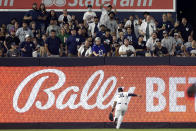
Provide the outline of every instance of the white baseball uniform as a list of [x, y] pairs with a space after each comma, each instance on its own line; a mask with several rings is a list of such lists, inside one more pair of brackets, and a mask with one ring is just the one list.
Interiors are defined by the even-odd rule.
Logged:
[[114, 99], [114, 102], [116, 102], [115, 115], [114, 120], [117, 119], [117, 124], [116, 128], [119, 129], [126, 111], [127, 111], [129, 102], [130, 102], [130, 96], [138, 96], [135, 94], [131, 94], [127, 92], [121, 92], [117, 93], [117, 94]]
[[113, 100], [117, 102], [115, 110], [115, 118], [118, 118], [120, 114], [118, 113], [123, 112], [125, 113], [128, 107], [129, 99], [128, 92], [120, 92], [115, 96], [115, 99]]

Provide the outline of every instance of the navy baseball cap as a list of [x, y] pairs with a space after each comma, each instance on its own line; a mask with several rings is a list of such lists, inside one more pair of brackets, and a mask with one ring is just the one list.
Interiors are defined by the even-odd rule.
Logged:
[[144, 37], [144, 35], [139, 35], [139, 37]]
[[92, 5], [89, 5], [86, 7], [91, 8], [92, 8]]
[[118, 89], [118, 92], [122, 92], [123, 90], [122, 86], [121, 88], [120, 86]]
[[112, 8], [112, 5], [108, 5], [108, 7]]
[[150, 15], [150, 13], [148, 12], [144, 12], [143, 15]]
[[101, 24], [100, 27], [107, 27], [103, 24]]

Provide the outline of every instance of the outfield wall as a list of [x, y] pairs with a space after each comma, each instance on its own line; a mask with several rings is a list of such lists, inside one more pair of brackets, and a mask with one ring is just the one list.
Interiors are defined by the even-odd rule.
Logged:
[[128, 111], [126, 113], [124, 120], [123, 128], [196, 128], [196, 100], [187, 97], [186, 92], [189, 85], [196, 82], [196, 58], [190, 57], [186, 58], [170, 57], [166, 57], [146, 58], [142, 57], [134, 58], [125, 58], [115, 57], [105, 58], [101, 57], [99, 58], [13, 58], [4, 58], [0, 59], [0, 81], [1, 85], [0, 90], [0, 129], [27, 128], [49, 128], [47, 129], [55, 128], [113, 128], [113, 124], [108, 119], [108, 115], [111, 110], [112, 101], [118, 87], [123, 86], [125, 90], [132, 93], [141, 94], [143, 98], [131, 98]]

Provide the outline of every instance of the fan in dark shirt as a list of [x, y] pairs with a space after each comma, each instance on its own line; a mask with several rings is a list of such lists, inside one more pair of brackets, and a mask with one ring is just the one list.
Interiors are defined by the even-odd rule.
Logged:
[[146, 48], [146, 44], [144, 40], [143, 42], [144, 36], [142, 35], [140, 35], [138, 39], [138, 42], [133, 44], [134, 47], [136, 51], [136, 56], [145, 56]]
[[157, 45], [154, 52], [154, 56], [160, 56], [158, 57], [167, 56], [169, 55], [167, 50], [168, 49], [162, 46], [160, 41], [159, 41], [155, 44]]
[[101, 41], [102, 39], [102, 43], [103, 43], [107, 53], [106, 54], [107, 56], [111, 56], [111, 51], [112, 53], [111, 47], [113, 42], [112, 39], [113, 41], [111, 34], [110, 33], [110, 29], [107, 29], [104, 36], [102, 36]]
[[15, 43], [15, 44], [18, 48], [20, 41], [18, 37], [16, 37], [15, 32], [16, 31], [12, 30], [11, 29], [10, 36], [5, 39], [4, 45], [8, 52], [9, 49], [11, 49], [11, 44]]
[[193, 28], [192, 27], [188, 22], [186, 18], [182, 18], [182, 22], [180, 26], [179, 25], [179, 29], [181, 33], [182, 39], [183, 37], [184, 42], [187, 42], [188, 40], [188, 36], [191, 36], [189, 35], [193, 36]]

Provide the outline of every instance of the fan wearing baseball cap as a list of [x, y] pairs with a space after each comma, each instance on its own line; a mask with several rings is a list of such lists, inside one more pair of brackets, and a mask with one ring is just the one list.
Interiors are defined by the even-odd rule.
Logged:
[[32, 52], [34, 51], [35, 47], [34, 43], [31, 41], [31, 36], [27, 34], [25, 37], [25, 41], [20, 44], [20, 49], [22, 58], [23, 57], [32, 57]]
[[154, 56], [160, 56], [158, 57], [167, 56], [169, 55], [168, 52], [167, 48], [162, 46], [161, 42], [159, 40], [156, 42], [156, 46], [154, 52]]
[[168, 37], [168, 33], [165, 29], [163, 32], [163, 38], [161, 42], [163, 47], [166, 47], [170, 55], [174, 55], [176, 43], [174, 38], [169, 36]]

